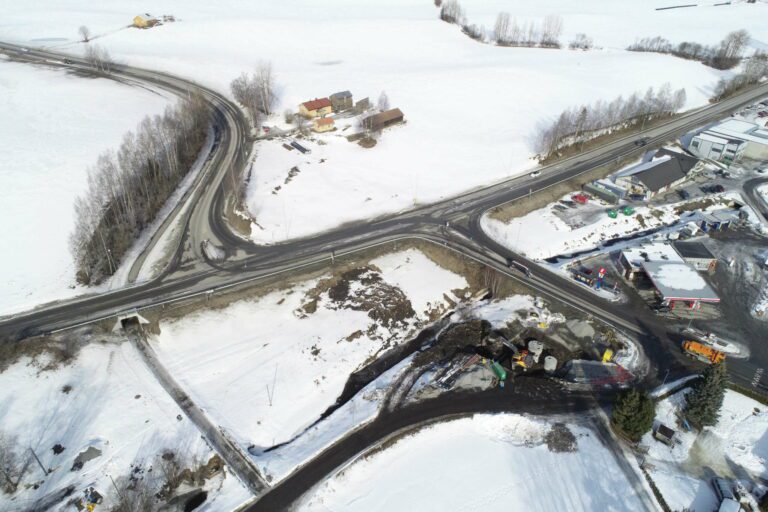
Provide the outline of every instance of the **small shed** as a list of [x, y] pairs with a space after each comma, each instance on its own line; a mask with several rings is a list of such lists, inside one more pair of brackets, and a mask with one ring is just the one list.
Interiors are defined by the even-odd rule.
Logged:
[[312, 126], [313, 131], [320, 133], [325, 132], [331, 131], [335, 128], [335, 124], [333, 118], [314, 118]]
[[327, 98], [319, 98], [302, 103], [299, 107], [299, 114], [307, 118], [311, 118], [320, 117], [332, 113], [332, 106], [331, 101]]
[[674, 442], [675, 431], [668, 427], [663, 424], [659, 424], [653, 431], [653, 435], [655, 439], [668, 445], [668, 446], [672, 446]]
[[336, 112], [340, 112], [348, 110], [353, 107], [353, 98], [351, 92], [347, 90], [348, 91], [343, 91], [332, 94], [329, 98], [331, 102], [333, 111]]
[[363, 124], [366, 129], [374, 131], [378, 131], [382, 129], [404, 121], [404, 116], [402, 112], [399, 108], [393, 109], [369, 116], [363, 119]]
[[149, 28], [158, 24], [159, 20], [153, 16], [148, 13], [144, 13], [136, 16], [133, 19], [133, 26], [140, 28]]

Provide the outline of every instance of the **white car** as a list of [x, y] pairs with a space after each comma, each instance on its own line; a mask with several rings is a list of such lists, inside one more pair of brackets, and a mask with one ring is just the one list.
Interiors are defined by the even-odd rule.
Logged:
[[535, 178], [541, 175], [541, 171], [537, 170], [530, 173], [531, 178], [532, 177]]

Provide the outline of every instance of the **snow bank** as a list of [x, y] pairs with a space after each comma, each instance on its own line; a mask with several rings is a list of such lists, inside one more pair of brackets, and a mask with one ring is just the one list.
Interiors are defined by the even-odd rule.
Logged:
[[118, 146], [124, 133], [134, 128], [143, 117], [161, 112], [168, 103], [167, 98], [148, 89], [128, 87], [109, 80], [82, 78], [60, 71], [0, 60], [0, 155], [0, 216], [3, 220], [2, 263], [0, 277], [0, 315], [27, 309], [40, 303], [84, 293], [87, 289], [76, 286], [74, 264], [69, 251], [68, 240], [74, 226], [73, 199], [87, 188], [87, 168], [94, 165], [100, 152]]
[[583, 511], [610, 511], [645, 510], [644, 504], [614, 457], [590, 429], [579, 426], [567, 426], [576, 437], [576, 452], [554, 453], [542, 442], [552, 423], [524, 416], [509, 415], [481, 415], [432, 426], [398, 441], [384, 450], [357, 461], [313, 489], [303, 500], [299, 509], [304, 511], [401, 510], [505, 510], [548, 511], [554, 510]]
[[[16, 446], [33, 448], [45, 466], [54, 469], [37, 490], [23, 486], [13, 497], [0, 492], [0, 510], [25, 509], [42, 497], [71, 485], [76, 487], [75, 496], [79, 495], [85, 486], [93, 486], [109, 500], [113, 490], [108, 475], [116, 479], [129, 473], [134, 462], [151, 464], [155, 457], [170, 449], [190, 458], [197, 457], [206, 462], [213, 454], [194, 425], [188, 420], [147, 369], [135, 348], [128, 342], [116, 345], [94, 343], [83, 348], [75, 360], [54, 370], [40, 371], [40, 364], [33, 364], [26, 357], [0, 374], [0, 423], [4, 434], [17, 437]], [[228, 475], [219, 485], [219, 490], [212, 488], [210, 497], [234, 506], [247, 500], [250, 495], [234, 476]], [[90, 447], [101, 450], [100, 456], [85, 463], [81, 470], [70, 471], [77, 455]], [[22, 483], [27, 484], [42, 480], [39, 468], [33, 463]], [[57, 456], [52, 450], [55, 444], [61, 444], [65, 450]], [[38, 357], [38, 363], [44, 364], [46, 357]], [[216, 495], [219, 491], [227, 494], [226, 498]], [[71, 386], [71, 390], [65, 391], [63, 386]]]
[[[316, 420], [340, 395], [350, 374], [385, 349], [408, 339], [427, 318], [425, 310], [447, 307], [443, 295], [451, 289], [466, 287], [465, 279], [438, 266], [418, 251], [408, 250], [374, 259], [370, 265], [380, 268], [383, 285], [363, 285], [358, 281], [349, 281], [349, 295], [374, 290], [381, 291], [385, 298], [368, 298], [365, 306], [352, 308], [351, 298], [341, 302], [331, 299], [327, 292], [318, 293], [315, 289], [322, 280], [304, 282], [291, 288], [273, 292], [254, 300], [242, 300], [220, 310], [206, 310], [176, 321], [163, 321], [160, 326], [161, 334], [150, 340], [162, 361], [201, 407], [243, 446], [268, 447], [290, 439]], [[400, 322], [376, 321], [369, 316], [369, 306], [388, 304], [397, 293], [386, 286], [402, 291], [411, 303], [417, 314]]]

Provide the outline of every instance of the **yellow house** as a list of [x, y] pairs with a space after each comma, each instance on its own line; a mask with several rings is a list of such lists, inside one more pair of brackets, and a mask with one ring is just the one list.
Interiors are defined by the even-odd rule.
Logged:
[[299, 114], [307, 118], [311, 118], [320, 117], [332, 113], [332, 106], [331, 101], [327, 98], [318, 99], [312, 100], [302, 103], [299, 107]]
[[334, 129], [334, 120], [331, 118], [317, 118], [313, 120], [313, 125], [312, 127], [313, 131], [320, 133], [330, 131]]
[[146, 12], [145, 14], [138, 15], [133, 18], [133, 25], [138, 28], [149, 28], [157, 24], [158, 20]]

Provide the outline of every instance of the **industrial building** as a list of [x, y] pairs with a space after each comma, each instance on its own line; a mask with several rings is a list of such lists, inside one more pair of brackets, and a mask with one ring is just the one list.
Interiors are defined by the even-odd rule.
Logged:
[[744, 157], [755, 159], [768, 159], [768, 129], [753, 123], [737, 119], [728, 119], [709, 128], [693, 137], [690, 142], [688, 150], [701, 157], [723, 162], [727, 164], [737, 161]]

